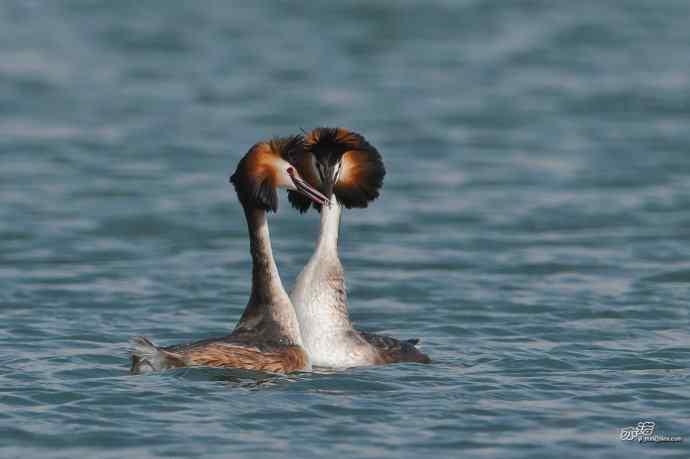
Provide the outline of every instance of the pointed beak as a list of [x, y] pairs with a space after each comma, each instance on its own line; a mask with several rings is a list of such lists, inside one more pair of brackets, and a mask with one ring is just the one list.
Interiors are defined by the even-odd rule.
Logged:
[[324, 195], [310, 185], [300, 177], [296, 175], [292, 169], [289, 169], [288, 172], [297, 190], [298, 191], [303, 194], [316, 203], [322, 205], [329, 205], [329, 199]]
[[325, 167], [324, 170], [324, 176], [322, 188], [326, 196], [330, 197], [333, 195], [335, 183], [336, 181], [334, 175], [334, 171], [335, 165], [332, 164]]

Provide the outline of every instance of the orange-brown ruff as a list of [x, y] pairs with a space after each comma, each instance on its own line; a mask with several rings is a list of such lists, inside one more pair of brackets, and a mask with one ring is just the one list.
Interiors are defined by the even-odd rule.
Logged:
[[[291, 296], [298, 318], [304, 347], [313, 365], [337, 368], [405, 362], [430, 363], [430, 358], [416, 348], [417, 340], [401, 341], [390, 337], [362, 332], [355, 330], [349, 318], [344, 271], [338, 255], [337, 245], [342, 207], [367, 207], [370, 202], [378, 197], [385, 171], [379, 152], [360, 135], [341, 128], [318, 128], [305, 135], [306, 141], [305, 151], [295, 162], [301, 175], [330, 198], [333, 193], [330, 205], [314, 205], [321, 213], [321, 229], [315, 252], [299, 276]], [[289, 191], [290, 202], [302, 212], [307, 211], [312, 203]]]
[[[294, 163], [301, 175], [314, 187], [323, 189], [324, 184], [317, 166], [317, 162], [330, 163], [331, 167], [335, 161], [340, 161], [341, 169], [338, 180], [332, 184], [333, 191], [341, 204], [347, 208], [366, 208], [369, 203], [377, 198], [385, 175], [385, 169], [379, 152], [361, 135], [342, 128], [317, 128], [305, 135], [305, 147], [303, 153], [296, 155]], [[290, 190], [288, 194], [291, 204], [301, 212], [306, 212], [312, 204], [307, 198]], [[314, 204], [315, 208], [319, 209], [320, 205]]]
[[[135, 338], [131, 372], [138, 373], [189, 366], [228, 367], [277, 373], [287, 373], [310, 368], [309, 358], [301, 346], [301, 337], [294, 309], [281, 281], [273, 258], [266, 214], [270, 210], [276, 211], [278, 203], [276, 187], [299, 189], [303, 182], [288, 161], [304, 149], [302, 137], [285, 138], [255, 144], [241, 161], [231, 179], [244, 210], [249, 230], [252, 261], [252, 288], [250, 298], [243, 314], [235, 329], [230, 335], [191, 343], [160, 348], [144, 337]], [[293, 183], [301, 184], [296, 188]]]

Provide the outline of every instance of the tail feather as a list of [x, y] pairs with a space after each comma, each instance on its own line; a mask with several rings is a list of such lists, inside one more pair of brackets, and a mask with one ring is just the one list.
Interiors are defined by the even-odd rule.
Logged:
[[133, 374], [137, 374], [146, 373], [184, 366], [184, 362], [183, 357], [175, 353], [162, 349], [145, 337], [140, 336], [132, 339], [132, 365], [130, 371]]

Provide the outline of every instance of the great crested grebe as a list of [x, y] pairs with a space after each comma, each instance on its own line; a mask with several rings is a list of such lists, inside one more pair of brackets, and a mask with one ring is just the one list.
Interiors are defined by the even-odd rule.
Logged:
[[[415, 347], [418, 340], [401, 341], [388, 337], [355, 330], [349, 318], [344, 272], [338, 254], [338, 242], [340, 219], [342, 208], [363, 207], [378, 197], [385, 173], [380, 153], [360, 135], [341, 128], [318, 128], [305, 135], [306, 139], [304, 154], [300, 155], [295, 163], [301, 175], [313, 185], [320, 188], [330, 200], [330, 204], [314, 205], [321, 212], [320, 233], [315, 252], [297, 279], [291, 298], [297, 314], [301, 332], [303, 345], [313, 366], [343, 368], [401, 362], [430, 363], [430, 358]], [[301, 212], [306, 212], [311, 205], [310, 201], [293, 192], [288, 192], [290, 202]]]
[[196, 342], [160, 348], [144, 337], [133, 339], [132, 373], [142, 373], [170, 368], [191, 366], [228, 367], [279, 373], [311, 369], [308, 357], [303, 348], [298, 322], [292, 303], [283, 286], [273, 257], [266, 212], [278, 210], [277, 188], [284, 188], [298, 192], [319, 205], [328, 205], [328, 198], [304, 181], [291, 163], [304, 149], [304, 139], [300, 136], [256, 143], [240, 161], [231, 179], [244, 210], [249, 231], [251, 256], [253, 262], [251, 295], [240, 321], [230, 335]]

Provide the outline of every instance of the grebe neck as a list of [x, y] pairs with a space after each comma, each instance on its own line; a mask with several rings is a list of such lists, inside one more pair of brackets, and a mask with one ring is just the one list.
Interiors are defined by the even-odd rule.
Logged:
[[342, 210], [342, 206], [337, 200], [334, 194], [331, 199], [330, 205], [325, 205], [321, 207], [320, 228], [320, 232], [316, 250], [318, 252], [326, 250], [337, 254], [340, 223]]
[[258, 208], [244, 208], [250, 237], [250, 250], [252, 258], [252, 283], [250, 299], [236, 329], [246, 329], [277, 336], [281, 338], [285, 338], [292, 344], [302, 344], [296, 315], [288, 295], [284, 288], [273, 256], [266, 211]]

